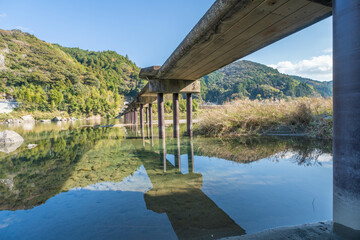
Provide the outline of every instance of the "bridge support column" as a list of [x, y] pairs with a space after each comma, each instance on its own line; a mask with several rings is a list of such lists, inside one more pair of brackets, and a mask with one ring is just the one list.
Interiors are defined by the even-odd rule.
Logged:
[[173, 137], [176, 138], [179, 136], [179, 93], [173, 93]]
[[143, 104], [140, 104], [140, 121], [141, 133], [141, 137], [144, 137], [144, 111]]
[[151, 138], [151, 146], [155, 145], [153, 143], [153, 131], [152, 120], [153, 122], [152, 113], [152, 105], [153, 104], [149, 103], [149, 108], [148, 106], [149, 116], [148, 114], [149, 121], [148, 119], [149, 125], [150, 134], [149, 138]]
[[158, 112], [158, 122], [159, 134], [159, 138], [165, 138], [165, 124], [164, 107], [164, 95], [163, 93], [159, 93], [157, 94]]
[[148, 115], [149, 117], [149, 111], [148, 113], [149, 109], [147, 106], [145, 109], [145, 121], [147, 133], [147, 138], [150, 138], [149, 131], [149, 124], [148, 117], [149, 119]]
[[333, 3], [333, 46], [334, 80], [333, 84], [334, 94], [333, 98], [334, 104], [334, 122], [333, 127], [334, 131], [333, 140], [333, 213], [334, 231], [346, 238], [360, 239], [360, 30], [359, 26], [360, 18], [360, 5], [358, 0], [346, 0], [348, 1], [335, 0]]
[[192, 119], [192, 95], [191, 93], [187, 93], [186, 95], [187, 99], [185, 100], [187, 100], [186, 104], [187, 108], [187, 135], [191, 137], [193, 136], [193, 132]]
[[152, 105], [153, 104], [149, 103], [148, 110], [149, 111], [148, 118], [149, 118], [148, 120], [150, 132], [151, 139], [153, 136], [153, 131], [152, 120], [153, 122], [152, 115]]

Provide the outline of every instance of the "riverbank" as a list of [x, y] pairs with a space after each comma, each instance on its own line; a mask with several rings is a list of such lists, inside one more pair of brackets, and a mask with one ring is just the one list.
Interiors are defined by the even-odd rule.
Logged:
[[238, 100], [227, 104], [218, 108], [212, 109], [203, 109], [199, 115], [199, 123], [194, 132], [199, 135], [214, 136], [222, 136], [261, 135], [269, 135], [306, 136], [327, 139], [332, 139], [332, 98], [327, 99], [321, 98], [298, 98], [291, 100], [278, 100], [274, 101], [266, 100], [262, 101], [254, 100]]
[[46, 122], [55, 121], [64, 121], [87, 120], [94, 120], [103, 118], [102, 116], [98, 115], [94, 115], [90, 116], [86, 115], [80, 115], [76, 114], [74, 115], [70, 115], [66, 112], [60, 111], [49, 112], [33, 111], [35, 112], [19, 111], [16, 110], [6, 114], [7, 113], [0, 114], [0, 124], [20, 124], [25, 122], [34, 121]]

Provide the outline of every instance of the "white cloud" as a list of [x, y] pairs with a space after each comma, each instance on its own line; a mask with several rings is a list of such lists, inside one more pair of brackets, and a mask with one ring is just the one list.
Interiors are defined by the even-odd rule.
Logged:
[[6, 13], [0, 13], [0, 18], [4, 18], [8, 16], [7, 15]]
[[332, 66], [333, 68], [332, 59], [332, 54], [323, 55], [310, 58], [312, 59], [307, 59], [296, 62], [286, 61], [279, 62], [276, 64], [272, 64], [268, 66], [278, 69], [280, 72], [291, 75], [297, 75], [302, 77], [314, 79], [314, 80], [327, 81], [332, 80]]

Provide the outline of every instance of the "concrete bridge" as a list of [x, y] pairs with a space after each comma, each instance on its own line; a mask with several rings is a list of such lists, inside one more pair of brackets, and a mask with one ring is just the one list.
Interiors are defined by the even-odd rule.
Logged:
[[164, 109], [164, 94], [173, 94], [173, 115], [174, 137], [179, 136], [179, 109], [178, 98], [180, 93], [186, 93], [187, 99], [187, 134], [192, 136], [192, 94], [200, 91], [200, 85], [197, 79], [249, 54], [319, 21], [333, 14], [334, 92], [334, 150], [333, 154], [334, 164], [334, 209], [333, 213], [334, 231], [358, 239], [360, 238], [360, 90], [360, 0], [217, 0], [184, 39], [162, 66], [155, 66], [141, 69], [140, 78], [148, 80], [148, 84], [133, 101], [124, 112], [125, 122], [137, 124], [137, 109], [140, 109], [140, 124], [142, 130], [144, 125], [144, 107], [148, 106], [146, 109], [150, 124], [152, 123], [152, 103], [157, 100], [158, 107], [159, 137], [165, 138]]

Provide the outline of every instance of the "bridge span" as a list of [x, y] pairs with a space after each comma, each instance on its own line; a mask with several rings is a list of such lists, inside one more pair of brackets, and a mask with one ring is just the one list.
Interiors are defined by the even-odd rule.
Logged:
[[360, 86], [360, 0], [217, 0], [210, 8], [165, 62], [162, 66], [154, 66], [141, 69], [140, 77], [148, 80], [148, 84], [128, 106], [123, 113], [125, 122], [129, 123], [138, 124], [137, 112], [140, 108], [140, 126], [144, 130], [144, 108], [146, 109], [148, 122], [152, 124], [152, 103], [157, 101], [158, 108], [159, 138], [165, 138], [164, 101], [164, 94], [173, 94], [173, 132], [175, 138], [179, 135], [179, 94], [186, 93], [187, 105], [187, 134], [192, 136], [192, 94], [200, 92], [200, 84], [197, 79], [247, 55], [332, 15], [333, 19], [334, 91], [334, 146], [333, 150], [334, 168], [334, 208], [333, 213], [334, 231], [360, 239]]

